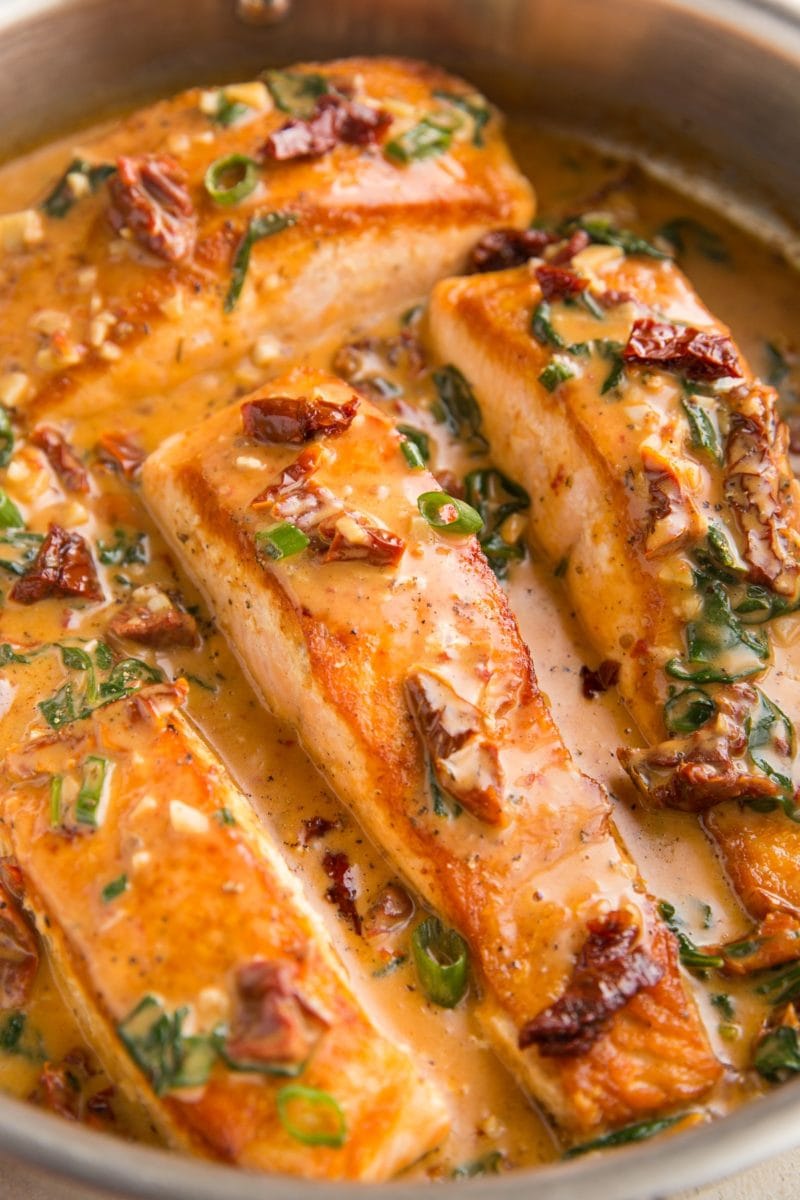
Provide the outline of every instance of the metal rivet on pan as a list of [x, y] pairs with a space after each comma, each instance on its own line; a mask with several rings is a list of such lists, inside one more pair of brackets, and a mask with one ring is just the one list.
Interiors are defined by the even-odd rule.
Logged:
[[266, 25], [275, 23], [287, 17], [292, 7], [292, 0], [236, 0], [236, 6], [237, 16], [246, 23], [256, 25]]

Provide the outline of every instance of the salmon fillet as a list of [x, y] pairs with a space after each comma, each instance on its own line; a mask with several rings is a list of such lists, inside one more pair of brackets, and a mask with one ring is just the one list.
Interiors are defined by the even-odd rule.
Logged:
[[650, 803], [700, 812], [742, 901], [757, 918], [776, 906], [797, 909], [800, 830], [781, 810], [795, 816], [793, 722], [757, 684], [771, 658], [769, 622], [796, 609], [800, 576], [798, 490], [786, 457], [787, 433], [777, 416], [775, 391], [756, 380], [723, 325], [711, 316], [674, 263], [650, 248], [626, 254], [620, 246], [592, 243], [584, 229], [582, 247], [557, 238], [529, 263], [508, 270], [444, 281], [433, 292], [429, 327], [437, 355], [461, 368], [474, 389], [496, 462], [531, 493], [530, 535], [565, 581], [569, 596], [600, 658], [619, 667], [619, 692], [652, 749], [620, 752], [623, 764]]
[[442, 1099], [421, 1076], [408, 1053], [380, 1034], [353, 995], [324, 933], [250, 806], [180, 712], [188, 685], [151, 685], [57, 734], [40, 737], [8, 755], [0, 801], [0, 844], [21, 871], [22, 900], [47, 945], [55, 973], [111, 1077], [140, 1100], [167, 1141], [192, 1152], [247, 1167], [314, 1178], [386, 1180], [435, 1146], [448, 1131], [448, 1117]]
[[442, 497], [432, 476], [406, 461], [404, 444], [386, 416], [337, 377], [299, 368], [198, 426], [170, 439], [144, 464], [144, 497], [185, 569], [205, 592], [216, 620], [235, 648], [266, 705], [295, 728], [311, 759], [428, 904], [465, 937], [472, 950], [479, 1021], [521, 1084], [554, 1117], [567, 1140], [688, 1102], [706, 1093], [720, 1072], [676, 963], [674, 946], [611, 824], [606, 792], [576, 769], [556, 730], [513, 616], [475, 538], [435, 530], [421, 514], [417, 499], [427, 492]]
[[171, 389], [197, 372], [236, 363], [251, 351], [261, 364], [261, 336], [280, 348], [304, 347], [331, 332], [421, 299], [436, 279], [461, 268], [473, 239], [497, 221], [525, 222], [533, 211], [532, 192], [505, 148], [499, 114], [464, 82], [425, 64], [406, 60], [355, 58], [267, 73], [269, 79], [205, 93], [196, 88], [141, 110], [80, 147], [64, 178], [40, 207], [4, 221], [5, 250], [0, 265], [0, 398], [35, 414], [57, 407], [75, 416]]

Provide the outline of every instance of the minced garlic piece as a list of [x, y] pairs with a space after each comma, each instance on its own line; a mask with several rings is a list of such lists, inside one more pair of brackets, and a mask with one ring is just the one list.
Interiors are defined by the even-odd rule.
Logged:
[[0, 244], [5, 251], [9, 253], [19, 252], [43, 240], [44, 236], [44, 228], [41, 216], [35, 209], [29, 209], [0, 216]]
[[0, 378], [0, 404], [8, 407], [12, 407], [21, 402], [29, 391], [30, 385], [29, 377], [24, 372], [9, 372]]
[[209, 828], [208, 817], [197, 809], [179, 800], [171, 800], [169, 807], [170, 822], [174, 830], [179, 833], [192, 834], [207, 833]]

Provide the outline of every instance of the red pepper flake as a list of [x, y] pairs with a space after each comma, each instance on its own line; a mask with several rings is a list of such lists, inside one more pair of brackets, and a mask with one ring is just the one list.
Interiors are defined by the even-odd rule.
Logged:
[[344, 432], [351, 424], [359, 406], [358, 397], [354, 394], [343, 403], [329, 400], [320, 395], [306, 396], [265, 395], [248, 400], [241, 407], [244, 434], [261, 443], [298, 444], [309, 441], [317, 434], [332, 435]]
[[683, 327], [649, 318], [641, 318], [634, 323], [628, 342], [623, 351], [623, 359], [627, 363], [658, 367], [664, 370], [678, 372], [695, 381], [708, 381], [726, 377], [741, 377], [737, 349], [729, 337], [689, 327]]
[[95, 565], [87, 544], [81, 535], [64, 530], [61, 526], [52, 523], [35, 559], [23, 577], [19, 579], [11, 590], [10, 598], [18, 603], [29, 604], [51, 597], [75, 597], [92, 601], [102, 601], [104, 596], [97, 577]]
[[537, 268], [535, 273], [544, 299], [563, 299], [576, 296], [586, 289], [588, 285], [588, 280], [582, 278], [574, 272], [548, 263]]
[[341, 915], [352, 924], [353, 929], [360, 936], [362, 932], [362, 921], [355, 904], [357, 893], [354, 874], [347, 853], [327, 851], [324, 856], [322, 865], [326, 874], [333, 882], [326, 892], [326, 899], [337, 907]]
[[54, 427], [40, 426], [33, 433], [31, 439], [33, 445], [42, 450], [51, 466], [67, 491], [84, 494], [90, 490], [89, 478], [85, 467], [62, 433]]
[[581, 666], [580, 675], [582, 682], [582, 690], [584, 697], [591, 700], [597, 695], [605, 692], [617, 683], [621, 664], [613, 660], [603, 660], [595, 671], [584, 665]]
[[108, 184], [112, 202], [108, 218], [117, 233], [127, 227], [142, 247], [151, 253], [169, 262], [178, 262], [193, 254], [197, 231], [197, 220], [184, 173], [175, 159], [167, 155], [146, 154], [139, 156], [123, 156], [117, 159], [117, 171]]
[[542, 229], [524, 229], [505, 228], [491, 231], [480, 238], [471, 251], [468, 262], [468, 271], [472, 273], [481, 273], [497, 271], [520, 266], [532, 259], [540, 257], [547, 246], [560, 240], [558, 234]]
[[319, 99], [311, 119], [290, 119], [279, 129], [270, 135], [262, 149], [264, 158], [280, 161], [321, 156], [341, 144], [364, 146], [376, 144], [392, 122], [390, 114], [338, 95], [328, 94]]
[[654, 987], [663, 978], [664, 968], [640, 948], [633, 948], [639, 932], [633, 917], [625, 911], [618, 911], [588, 922], [589, 933], [575, 964], [570, 981], [559, 999], [524, 1025], [519, 1034], [518, 1043], [520, 1050], [535, 1044], [543, 1057], [573, 1057], [586, 1054], [606, 1030], [613, 1015], [627, 1004], [641, 989]]
[[126, 479], [131, 480], [136, 477], [147, 455], [136, 434], [126, 431], [105, 431], [98, 440], [96, 450], [101, 461], [106, 465], [121, 472]]

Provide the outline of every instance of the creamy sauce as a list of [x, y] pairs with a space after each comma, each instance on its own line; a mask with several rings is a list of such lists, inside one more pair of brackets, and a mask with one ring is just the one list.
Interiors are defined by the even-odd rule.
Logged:
[[[413, 1171], [420, 1175], [447, 1176], [455, 1166], [499, 1149], [508, 1165], [521, 1166], [547, 1161], [557, 1155], [551, 1135], [481, 1039], [469, 1003], [452, 1012], [425, 1003], [409, 961], [386, 971], [393, 958], [409, 954], [406, 935], [379, 950], [357, 937], [324, 897], [329, 882], [320, 865], [323, 849], [346, 850], [356, 867], [362, 910], [392, 876], [390, 867], [312, 769], [291, 732], [262, 712], [242, 668], [200, 608], [203, 647], [154, 655], [168, 678], [184, 674], [191, 680], [189, 715], [273, 829], [355, 981], [356, 989], [382, 1026], [412, 1046], [435, 1080], [452, 1096], [453, 1130], [444, 1146]], [[507, 590], [559, 726], [581, 769], [605, 783], [614, 797], [618, 825], [653, 894], [671, 900], [700, 944], [742, 935], [749, 926], [695, 817], [676, 813], [643, 813], [615, 757], [616, 746], [638, 740], [613, 691], [588, 702], [581, 694], [580, 666], [595, 663], [549, 568], [531, 559], [511, 570]], [[800, 340], [800, 279], [776, 254], [717, 216], [635, 170], [621, 189], [612, 189], [599, 206], [612, 204], [622, 223], [649, 235], [676, 217], [690, 217], [721, 239], [719, 243], [690, 232], [680, 261], [708, 306], [728, 324], [757, 372], [767, 375], [775, 364], [765, 345], [772, 343], [791, 365]], [[34, 530], [44, 530], [52, 518], [83, 534], [91, 544], [113, 542], [115, 528], [147, 533], [150, 562], [101, 566], [105, 593], [124, 599], [133, 587], [150, 581], [179, 589], [187, 605], [201, 605], [192, 587], [175, 572], [166, 548], [132, 488], [111, 472], [95, 472], [103, 491], [77, 501], [64, 498], [33, 448], [22, 448], [4, 484]], [[518, 121], [509, 130], [522, 169], [536, 182], [541, 216], [586, 208], [593, 193], [627, 174], [625, 165], [570, 138]], [[172, 430], [195, 421], [259, 384], [268, 372], [245, 360], [228, 373], [205, 376], [171, 394], [167, 404], [158, 396], [76, 423], [69, 438], [78, 451], [90, 451], [103, 431], [122, 428], [135, 432], [151, 450]], [[43, 965], [20, 1043], [0, 1054], [0, 1087], [22, 1097], [33, 1091], [44, 1058], [56, 1061], [83, 1039]], [[706, 987], [694, 981], [718, 1055], [733, 1068], [742, 1067], [764, 1012], [753, 998], [753, 985], [719, 978]], [[0, 738], [6, 747], [32, 728], [45, 728], [35, 703], [59, 688], [66, 675], [55, 650], [24, 665], [9, 664], [0, 683]], [[65, 626], [55, 605], [0, 609], [0, 639], [19, 647], [103, 636], [111, 609], [75, 610]], [[0, 168], [0, 193], [8, 210], [37, 202], [73, 151], [76, 139], [69, 137]], [[436, 466], [460, 474], [474, 466], [426, 412], [431, 391], [408, 389], [402, 399], [385, 402], [395, 418], [428, 431], [437, 445]], [[800, 710], [800, 678], [792, 645], [798, 627], [785, 621], [768, 685], [792, 715]], [[734, 1028], [718, 1032], [722, 1019], [707, 997], [720, 990], [731, 996], [736, 1009]], [[336, 823], [326, 840], [303, 844], [303, 822], [320, 815]], [[751, 1090], [727, 1081], [710, 1107], [720, 1112]], [[127, 1136], [148, 1136], [135, 1114], [122, 1111], [118, 1129]], [[792, 404], [800, 378], [790, 372], [781, 383], [787, 405]], [[328, 364], [333, 348], [328, 346], [314, 360]]]

